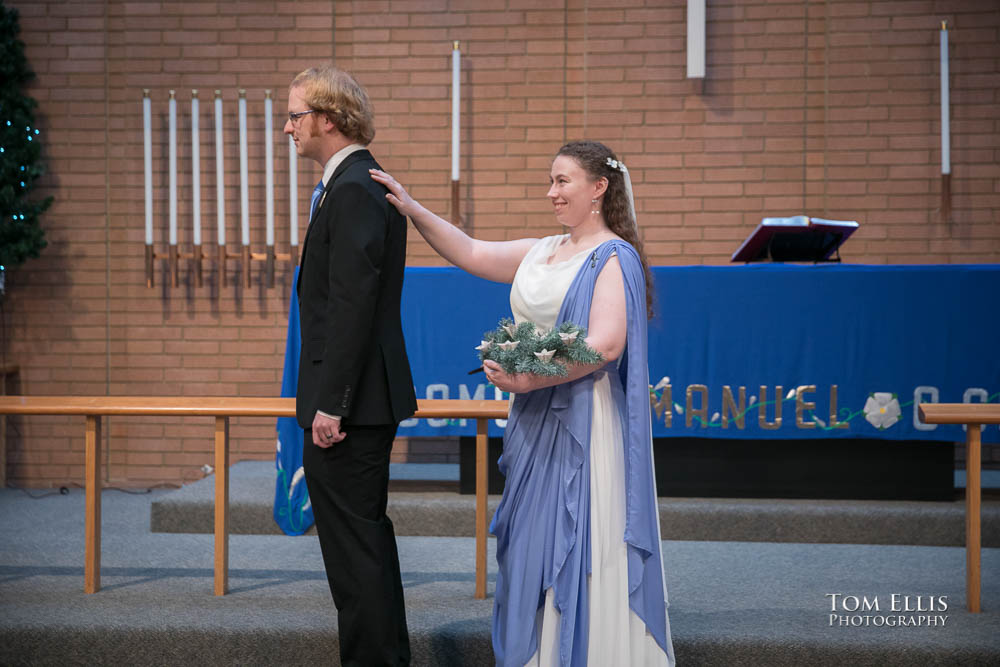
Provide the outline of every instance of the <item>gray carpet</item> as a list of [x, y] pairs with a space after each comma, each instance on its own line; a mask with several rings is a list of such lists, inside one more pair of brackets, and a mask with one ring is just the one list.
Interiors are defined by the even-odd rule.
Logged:
[[[675, 540], [866, 544], [899, 544], [933, 546], [963, 546], [965, 542], [965, 501], [952, 502], [728, 499], [660, 498], [661, 534]], [[423, 492], [395, 491], [390, 494], [388, 511], [399, 535], [464, 537], [474, 536], [475, 496], [448, 492]], [[275, 474], [272, 462], [243, 461], [230, 468], [230, 521], [232, 534], [282, 534], [273, 519]], [[214, 477], [210, 476], [157, 499], [152, 505], [151, 529], [155, 532], [212, 532], [214, 528]], [[448, 466], [422, 465], [394, 465], [394, 483], [431, 480], [436, 475], [453, 479], [454, 470]], [[986, 499], [981, 507], [982, 545], [1000, 548], [1000, 501]], [[490, 496], [489, 507], [492, 514], [500, 496]]]
[[[83, 594], [83, 491], [33, 500], [17, 490], [0, 490], [0, 664], [9, 665], [296, 665], [337, 664], [336, 614], [326, 586], [316, 537], [235, 535], [231, 539], [230, 595], [212, 596], [212, 535], [150, 533], [150, 505], [169, 495], [168, 491], [134, 496], [107, 490], [103, 496], [103, 590], [95, 595]], [[1000, 665], [1000, 550], [986, 549], [983, 555], [983, 614], [965, 612], [964, 552], [961, 548], [777, 543], [666, 541], [663, 545], [671, 600], [670, 616], [679, 665]], [[415, 665], [492, 665], [489, 637], [491, 602], [472, 599], [474, 542], [471, 538], [401, 537], [399, 542]], [[943, 627], [830, 626], [830, 592], [879, 599], [880, 612], [839, 613], [847, 617], [899, 617], [888, 611], [892, 594], [946, 597], [947, 610], [929, 615], [948, 617]], [[903, 613], [912, 620], [929, 614]], [[495, 570], [491, 551], [491, 594]]]

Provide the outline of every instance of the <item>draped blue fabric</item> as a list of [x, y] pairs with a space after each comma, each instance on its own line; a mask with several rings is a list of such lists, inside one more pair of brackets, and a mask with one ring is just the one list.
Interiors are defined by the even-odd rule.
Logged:
[[[303, 471], [303, 432], [294, 417], [279, 417], [277, 421], [276, 480], [273, 514], [275, 520], [284, 533], [291, 535], [301, 535], [313, 524], [314, 520]], [[281, 391], [281, 397], [295, 397], [301, 344], [299, 326], [298, 303], [294, 290], [298, 279], [298, 267], [296, 267], [292, 287], [293, 292], [290, 301], [287, 339]]]
[[[273, 515], [280, 528], [288, 535], [301, 535], [315, 522], [304, 476], [303, 462], [303, 443], [304, 433], [295, 418], [281, 417], [277, 421], [276, 470], [276, 483]], [[283, 371], [281, 396], [294, 398], [296, 394], [301, 341], [298, 307], [297, 286], [300, 266], [296, 266], [292, 283], [286, 343], [285, 361]], [[324, 185], [321, 178], [311, 194], [310, 215], [311, 221], [324, 190]]]
[[[505, 491], [489, 529], [497, 538], [498, 573], [493, 620], [493, 643], [497, 665], [524, 665], [539, 647], [535, 616], [544, 603], [546, 589], [553, 588], [555, 605], [561, 615], [559, 646], [561, 665], [585, 665], [587, 661], [588, 627], [587, 577], [591, 569], [590, 534], [590, 434], [594, 377], [593, 373], [578, 380], [516, 396], [506, 428], [500, 468], [506, 478]], [[667, 652], [666, 594], [663, 582], [652, 459], [646, 337], [645, 277], [637, 252], [625, 242], [615, 240], [603, 243], [583, 265], [566, 294], [556, 324], [568, 321], [587, 326], [597, 276], [609, 258], [617, 252], [624, 277], [627, 302], [627, 345], [617, 369], [623, 391], [613, 391], [623, 419], [625, 454], [626, 528], [630, 604], [660, 646]], [[605, 368], [614, 375], [613, 364]]]

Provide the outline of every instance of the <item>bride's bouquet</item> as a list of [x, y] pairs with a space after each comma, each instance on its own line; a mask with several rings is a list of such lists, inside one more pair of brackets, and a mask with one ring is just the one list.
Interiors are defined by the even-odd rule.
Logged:
[[543, 376], [564, 376], [568, 375], [566, 363], [594, 364], [604, 361], [603, 356], [585, 343], [586, 330], [571, 322], [565, 322], [556, 329], [540, 332], [536, 325], [528, 320], [517, 325], [508, 318], [503, 318], [495, 330], [484, 333], [482, 343], [477, 348], [481, 359], [496, 361], [507, 374], [532, 373]]

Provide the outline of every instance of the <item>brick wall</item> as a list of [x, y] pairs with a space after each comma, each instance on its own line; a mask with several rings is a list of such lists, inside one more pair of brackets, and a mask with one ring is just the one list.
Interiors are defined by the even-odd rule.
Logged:
[[[614, 3], [442, 0], [283, 2], [158, 2], [6, 0], [21, 12], [22, 38], [37, 79], [28, 91], [39, 103], [38, 123], [49, 169], [45, 186], [57, 199], [44, 221], [49, 243], [41, 258], [9, 273], [3, 353], [21, 368], [13, 389], [28, 394], [275, 395], [280, 383], [291, 271], [279, 262], [275, 288], [266, 288], [257, 261], [250, 289], [243, 289], [237, 263], [230, 261], [224, 287], [214, 260], [204, 262], [206, 285], [197, 288], [187, 263], [181, 260], [179, 288], [168, 288], [163, 261], [157, 261], [156, 288], [146, 288], [143, 270], [142, 88], [152, 91], [156, 248], [165, 251], [167, 206], [166, 93], [177, 90], [180, 245], [191, 250], [190, 98], [195, 87], [201, 100], [201, 208], [206, 248], [215, 248], [214, 89], [223, 90], [228, 249], [239, 252], [239, 198], [235, 91], [246, 88], [252, 122], [249, 143], [252, 242], [258, 251], [264, 240], [263, 93], [274, 90], [275, 210], [278, 252], [288, 252], [288, 152], [281, 130], [287, 82], [304, 67], [331, 58], [366, 84], [376, 106], [378, 132], [372, 151], [426, 204], [450, 218], [450, 42], [462, 40], [462, 218], [479, 238], [501, 239], [558, 232], [545, 197], [550, 156], [566, 140], [587, 136], [608, 142], [630, 165], [646, 247], [654, 264], [720, 264], [765, 215], [808, 214], [861, 221], [861, 228], [842, 250], [844, 261], [864, 263], [996, 262], [1000, 254], [1000, 11], [994, 2], [972, 0], [885, 2], [709, 2], [707, 29], [707, 76], [702, 86], [685, 79], [685, 2], [629, 0]], [[211, 457], [211, 421], [114, 418], [107, 429], [107, 480], [129, 486], [195, 480]], [[9, 420], [7, 477], [16, 485], [49, 485], [82, 480], [82, 421], [33, 416]], [[953, 210], [950, 220], [940, 218], [938, 26], [947, 19], [951, 33]], [[271, 458], [275, 441], [272, 420], [237, 419], [232, 426], [233, 458]], [[319, 173], [313, 164], [299, 164], [300, 219]], [[407, 261], [414, 266], [442, 263], [413, 232]]]

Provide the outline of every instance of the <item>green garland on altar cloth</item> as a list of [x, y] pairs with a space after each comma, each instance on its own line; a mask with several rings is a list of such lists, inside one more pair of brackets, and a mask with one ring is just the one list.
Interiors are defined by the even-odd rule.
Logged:
[[565, 322], [556, 329], [540, 332], [534, 322], [526, 321], [516, 324], [508, 318], [503, 318], [495, 330], [484, 333], [481, 345], [477, 347], [481, 359], [496, 361], [507, 374], [532, 373], [541, 376], [568, 376], [566, 364], [573, 363], [589, 365], [604, 362], [604, 357], [585, 342], [587, 330], [571, 322]]

